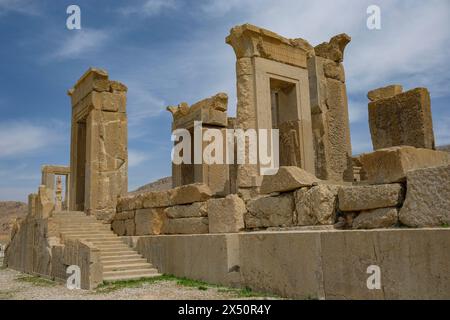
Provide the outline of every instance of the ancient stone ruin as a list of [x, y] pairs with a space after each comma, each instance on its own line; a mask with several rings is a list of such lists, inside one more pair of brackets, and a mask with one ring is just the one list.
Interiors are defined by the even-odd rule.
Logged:
[[[266, 164], [257, 159], [255, 163], [172, 163], [172, 189], [160, 191], [127, 192], [127, 146], [126, 85], [110, 80], [106, 71], [90, 68], [69, 91], [72, 104], [71, 154], [69, 166], [43, 166], [42, 181], [36, 194], [29, 195], [29, 214], [23, 221], [16, 221], [6, 253], [4, 264], [10, 268], [63, 281], [67, 278], [66, 270], [71, 264], [81, 267], [83, 289], [93, 288], [105, 280], [132, 279], [165, 273], [221, 284], [270, 292], [293, 298], [450, 298], [450, 204], [450, 153], [435, 150], [430, 100], [427, 88], [417, 88], [404, 92], [400, 84], [369, 91], [369, 124], [374, 151], [356, 156], [352, 154], [343, 52], [352, 39], [343, 33], [315, 47], [302, 39], [287, 39], [268, 30], [247, 24], [232, 28], [226, 40], [236, 54], [237, 113], [235, 118], [228, 117], [228, 95], [220, 93], [191, 105], [184, 102], [167, 108], [173, 117], [172, 130], [185, 129], [191, 134], [193, 147], [198, 123], [202, 124], [200, 133], [212, 129], [225, 134], [228, 130], [277, 129], [279, 133], [279, 168], [275, 175], [261, 174]], [[371, 290], [366, 287], [367, 268], [377, 264], [383, 271], [383, 290]], [[239, 139], [232, 135], [232, 154], [238, 151]], [[246, 150], [251, 139], [247, 136], [240, 140]], [[201, 152], [209, 145], [200, 140]]]

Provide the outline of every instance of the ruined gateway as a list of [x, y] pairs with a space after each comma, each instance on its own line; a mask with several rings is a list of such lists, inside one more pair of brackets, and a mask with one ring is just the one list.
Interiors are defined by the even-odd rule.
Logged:
[[[79, 265], [82, 275], [82, 289], [94, 288], [103, 281], [147, 277], [165, 273], [231, 286], [245, 287], [293, 298], [313, 297], [323, 299], [450, 298], [450, 229], [446, 228], [450, 222], [450, 154], [435, 150], [429, 93], [424, 87], [403, 92], [401, 85], [392, 85], [368, 92], [369, 123], [374, 151], [356, 157], [352, 156], [344, 65], [344, 51], [351, 39], [346, 33], [338, 35], [314, 48], [304, 39], [288, 39], [247, 23], [233, 28], [226, 40], [236, 53], [237, 115], [233, 118], [227, 116], [228, 96], [223, 92], [190, 106], [184, 102], [167, 108], [173, 115], [172, 129], [193, 130], [195, 121], [202, 121], [204, 129], [279, 129], [280, 167], [277, 174], [262, 176], [259, 171], [264, 164], [172, 164], [173, 189], [127, 194], [127, 122], [126, 109], [127, 87], [119, 82], [110, 80], [106, 71], [90, 68], [68, 92], [72, 106], [72, 122], [70, 166], [42, 166], [42, 182], [37, 193], [29, 195], [29, 212], [26, 218], [15, 223], [7, 249], [4, 264], [12, 269], [64, 281], [68, 265]], [[382, 274], [382, 290], [369, 290], [366, 285], [370, 265], [380, 266]], [[65, 176], [64, 196], [61, 180]]]

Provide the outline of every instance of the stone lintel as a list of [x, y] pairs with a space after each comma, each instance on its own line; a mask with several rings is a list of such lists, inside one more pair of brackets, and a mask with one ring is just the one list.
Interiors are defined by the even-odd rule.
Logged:
[[276, 61], [304, 68], [307, 68], [307, 57], [314, 54], [314, 49], [307, 41], [300, 38], [296, 39], [289, 39], [281, 36], [271, 31], [249, 24], [245, 24], [234, 27], [230, 30], [230, 34], [226, 39], [226, 43], [232, 46], [238, 59], [245, 57], [253, 57], [257, 56]]

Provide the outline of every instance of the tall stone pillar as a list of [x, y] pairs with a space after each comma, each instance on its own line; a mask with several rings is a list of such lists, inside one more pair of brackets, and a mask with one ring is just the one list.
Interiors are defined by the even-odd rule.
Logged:
[[[287, 39], [267, 30], [247, 24], [231, 28], [230, 34], [226, 39], [227, 43], [233, 47], [237, 60], [236, 64], [237, 84], [237, 104], [236, 129], [278, 129], [280, 153], [280, 162], [280, 166], [298, 166], [311, 173], [315, 174], [309, 93], [309, 86], [307, 64], [307, 57], [313, 53], [313, 49], [304, 39]], [[262, 179], [261, 168], [265, 167], [258, 161], [256, 165], [247, 162], [238, 166], [237, 185], [240, 190], [248, 188], [256, 189], [260, 186]]]
[[328, 42], [322, 43], [314, 48], [315, 54], [308, 57], [308, 65], [310, 89], [311, 113], [315, 155], [315, 169], [317, 177], [325, 180], [340, 181], [353, 181], [352, 154], [350, 135], [347, 94], [343, 64], [344, 49], [351, 39], [347, 34], [341, 34], [334, 37]]
[[127, 170], [128, 158], [127, 143], [126, 86], [116, 81], [109, 80], [107, 72], [99, 69], [90, 68], [78, 81], [69, 92], [72, 103], [72, 122], [70, 171], [72, 176], [70, 182], [70, 210], [79, 210], [94, 215], [99, 219], [109, 221], [115, 212], [116, 208], [117, 197], [127, 192]]

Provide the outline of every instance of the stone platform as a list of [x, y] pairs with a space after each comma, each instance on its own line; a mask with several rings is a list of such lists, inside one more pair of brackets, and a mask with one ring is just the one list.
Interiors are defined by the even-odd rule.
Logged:
[[[313, 298], [322, 299], [450, 299], [450, 228], [434, 228], [432, 229], [401, 229], [347, 230], [273, 231], [224, 234], [174, 235], [130, 237], [123, 237], [157, 268], [159, 272], [213, 283], [239, 287], [249, 287], [254, 290], [273, 293], [285, 297], [299, 299]], [[379, 266], [381, 273], [381, 289], [367, 289], [367, 281], [372, 273], [367, 273], [367, 268], [372, 265]]]

